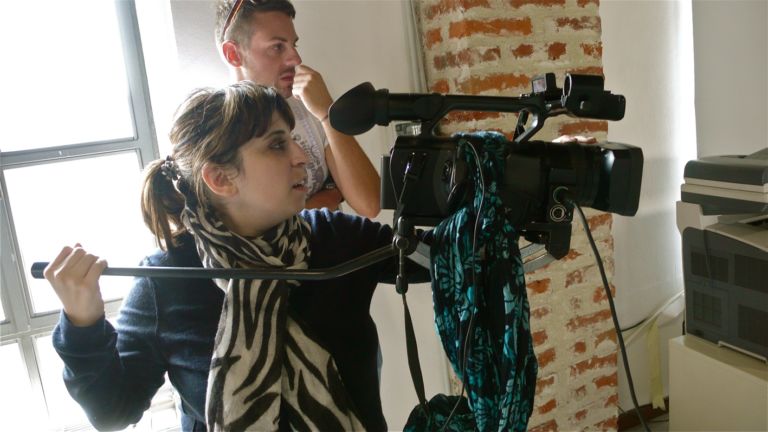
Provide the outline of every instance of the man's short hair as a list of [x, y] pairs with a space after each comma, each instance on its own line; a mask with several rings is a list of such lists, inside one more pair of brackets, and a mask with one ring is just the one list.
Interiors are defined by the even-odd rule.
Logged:
[[218, 46], [226, 40], [233, 40], [242, 46], [247, 46], [253, 29], [250, 24], [252, 16], [257, 13], [274, 12], [282, 12], [291, 18], [295, 18], [296, 12], [292, 3], [288, 0], [244, 0], [236, 15], [230, 24], [226, 31], [226, 35], [222, 34], [222, 30], [229, 14], [235, 4], [239, 0], [219, 0], [216, 5], [216, 18], [215, 37]]

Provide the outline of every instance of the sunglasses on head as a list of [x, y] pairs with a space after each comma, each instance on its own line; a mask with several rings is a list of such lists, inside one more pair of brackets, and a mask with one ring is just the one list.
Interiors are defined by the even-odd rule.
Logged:
[[244, 3], [248, 2], [255, 5], [261, 5], [269, 2], [271, 0], [236, 0], [232, 5], [230, 9], [224, 24], [221, 31], [221, 40], [224, 42], [226, 33], [231, 24], [235, 19], [240, 10]]

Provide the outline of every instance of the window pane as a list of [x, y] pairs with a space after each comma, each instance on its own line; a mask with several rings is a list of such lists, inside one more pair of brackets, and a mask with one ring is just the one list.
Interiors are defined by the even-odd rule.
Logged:
[[35, 342], [41, 379], [48, 409], [48, 420], [51, 427], [60, 430], [74, 426], [90, 424], [83, 410], [71, 397], [65, 387], [62, 376], [63, 362], [53, 348], [51, 335], [36, 338]]
[[40, 415], [43, 408], [34, 398], [30, 381], [19, 347], [16, 342], [0, 346], [0, 382], [3, 386], [0, 392], [0, 430], [7, 431], [28, 431], [45, 429], [45, 415]]
[[[17, 234], [22, 263], [29, 288], [34, 311], [38, 313], [60, 308], [60, 303], [45, 279], [32, 279], [28, 271], [34, 261], [52, 261], [64, 245], [79, 243], [88, 251], [107, 260], [109, 265], [117, 267], [136, 266], [142, 258], [154, 249], [154, 240], [143, 222], [140, 209], [140, 165], [135, 151], [115, 154], [11, 169], [5, 171], [10, 208]], [[100, 283], [104, 301], [124, 296], [132, 282], [130, 277], [104, 277]]]
[[21, 1], [0, 1], [0, 38], [3, 42], [3, 57], [12, 61], [5, 62], [0, 71], [5, 103], [0, 104], [0, 118], [3, 118], [3, 135], [0, 147], [3, 152], [130, 137], [134, 136], [125, 66], [114, 2], [102, 0], [38, 0], [33, 2]]
[[[49, 413], [49, 422], [53, 429], [59, 430], [76, 427], [80, 430], [93, 430], [88, 421], [82, 409], [71, 397], [67, 391], [62, 378], [63, 363], [53, 347], [50, 335], [36, 338], [36, 347], [40, 368], [40, 372]], [[180, 427], [180, 421], [175, 407], [172, 388], [167, 379], [165, 383], [152, 400], [152, 405], [135, 426], [126, 428], [128, 430], [137, 432], [144, 431], [161, 431]]]
[[3, 279], [1, 275], [0, 276], [0, 322], [6, 321], [6, 317], [4, 312], [4, 308], [2, 302], [2, 297], [5, 289]]

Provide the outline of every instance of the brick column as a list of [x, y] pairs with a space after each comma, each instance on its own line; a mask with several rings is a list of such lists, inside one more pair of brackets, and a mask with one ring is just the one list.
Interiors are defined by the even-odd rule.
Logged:
[[[565, 73], [602, 74], [601, 25], [597, 0], [422, 0], [418, 2], [419, 30], [422, 36], [427, 83], [431, 91], [442, 93], [515, 96], [530, 92], [530, 78], [538, 73], [555, 72], [560, 86]], [[599, 272], [579, 220], [574, 216], [571, 250], [567, 257], [526, 276], [531, 307], [531, 325], [535, 348], [540, 367], [534, 411], [529, 423], [530, 431], [582, 430], [586, 429], [615, 430], [617, 426], [617, 342]], [[496, 130], [511, 136], [517, 119], [514, 114], [484, 113], [451, 113], [441, 124], [442, 133], [477, 130]], [[563, 134], [583, 134], [606, 140], [607, 122], [561, 116], [549, 120], [534, 139], [549, 140]], [[612, 215], [586, 209], [592, 232], [604, 261], [609, 282], [613, 274], [613, 239], [611, 235]]]

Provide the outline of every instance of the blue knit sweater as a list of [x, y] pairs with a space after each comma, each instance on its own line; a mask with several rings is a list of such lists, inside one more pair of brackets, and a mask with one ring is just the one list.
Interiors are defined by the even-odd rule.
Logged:
[[[223, 292], [207, 279], [137, 278], [121, 309], [116, 330], [104, 319], [89, 327], [73, 327], [63, 312], [53, 335], [53, 345], [65, 363], [64, 380], [71, 395], [84, 409], [93, 425], [100, 430], [121, 429], [140, 420], [167, 373], [181, 400], [182, 429], [186, 431], [205, 431], [205, 400], [207, 379], [215, 334], [223, 300]], [[305, 281], [291, 292], [290, 307], [316, 331], [334, 357], [345, 385], [367, 430], [386, 430], [387, 426], [382, 412], [377, 369], [378, 335], [369, 311], [373, 291], [380, 281], [391, 283], [396, 273], [396, 259], [389, 259], [331, 281]], [[310, 268], [324, 268], [342, 263], [377, 248], [391, 244], [392, 232], [388, 226], [345, 214], [314, 210], [301, 212], [312, 228]], [[201, 267], [191, 236], [183, 236], [179, 247], [166, 252], [158, 251], [143, 260], [142, 266]], [[429, 281], [428, 270], [412, 267], [413, 281]]]

